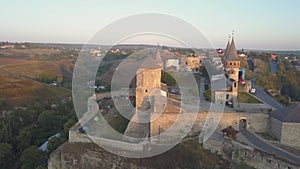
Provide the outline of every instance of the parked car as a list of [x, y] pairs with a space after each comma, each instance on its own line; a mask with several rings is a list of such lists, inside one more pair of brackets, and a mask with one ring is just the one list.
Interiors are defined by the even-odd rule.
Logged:
[[233, 108], [233, 103], [231, 101], [227, 101], [226, 100], [225, 105], [230, 107]]
[[252, 88], [250, 91], [250, 93], [255, 94], [256, 93], [256, 89]]
[[176, 89], [171, 89], [169, 92], [172, 94], [179, 94], [179, 91], [175, 90]]

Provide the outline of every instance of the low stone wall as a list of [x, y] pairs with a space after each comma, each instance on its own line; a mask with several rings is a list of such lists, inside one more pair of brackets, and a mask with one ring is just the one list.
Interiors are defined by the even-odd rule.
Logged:
[[76, 131], [70, 130], [69, 133], [69, 142], [74, 143], [95, 143], [98, 145], [109, 146], [122, 149], [124, 150], [135, 151], [139, 151], [143, 150], [143, 144], [130, 143], [128, 142], [117, 140], [109, 139], [101, 137], [97, 137], [89, 136], [87, 135]]
[[142, 151], [144, 148], [144, 144], [131, 143], [122, 141], [109, 139], [98, 137], [91, 137], [92, 140], [98, 145], [102, 145], [108, 147], [113, 147], [119, 149], [131, 151]]

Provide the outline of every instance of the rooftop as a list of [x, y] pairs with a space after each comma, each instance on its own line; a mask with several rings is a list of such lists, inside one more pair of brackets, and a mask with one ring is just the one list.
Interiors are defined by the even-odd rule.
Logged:
[[225, 53], [224, 57], [225, 55], [225, 61], [239, 61], [239, 57], [238, 57], [235, 45], [234, 39], [233, 37], [229, 47], [228, 49], [228, 43], [226, 49]]
[[271, 112], [271, 116], [283, 122], [298, 123], [300, 123], [300, 103], [298, 103], [284, 108], [278, 109], [276, 110]]
[[139, 68], [152, 68], [159, 69], [157, 68], [162, 69], [163, 67], [163, 62], [161, 58], [161, 55], [159, 49], [156, 50], [156, 55], [154, 56], [148, 56], [142, 63]]
[[211, 85], [212, 90], [219, 91], [230, 91], [231, 87], [231, 84], [228, 83], [228, 81], [225, 76], [221, 74], [222, 75], [218, 75], [212, 76]]

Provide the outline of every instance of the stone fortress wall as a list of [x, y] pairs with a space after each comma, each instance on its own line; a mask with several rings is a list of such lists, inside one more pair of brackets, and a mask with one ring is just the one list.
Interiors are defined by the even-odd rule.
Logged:
[[[227, 112], [223, 112], [220, 122], [216, 130], [220, 131], [222, 129], [227, 127], [231, 125], [235, 128], [238, 129], [242, 119], [246, 120], [247, 127], [250, 131], [257, 132], [267, 132], [269, 128], [269, 118], [268, 114], [264, 113], [245, 113]], [[173, 112], [167, 112], [163, 113], [160, 117], [151, 123], [151, 131], [152, 135], [156, 135], [163, 132], [173, 125], [174, 121], [178, 116], [178, 114]], [[79, 132], [78, 129], [81, 125], [78, 123], [69, 130], [69, 142], [92, 142], [88, 135]], [[200, 112], [196, 114], [197, 118], [193, 127], [189, 133], [189, 135], [196, 135], [200, 133], [205, 123], [208, 116], [208, 112]], [[98, 137], [100, 138], [93, 138], [93, 141], [105, 144], [112, 144], [118, 147], [132, 147], [128, 146], [127, 142], [115, 140], [111, 140], [104, 138]], [[195, 119], [190, 119], [191, 123]], [[170, 107], [167, 109], [172, 110], [172, 107]], [[176, 108], [175, 105], [173, 108]], [[126, 146], [123, 145], [126, 144]], [[190, 112], [185, 112], [188, 113]], [[135, 145], [137, 144], [132, 144]]]
[[[239, 125], [241, 125], [243, 119], [244, 121], [245, 119], [245, 123], [248, 130], [255, 132], [268, 132], [269, 128], [269, 115], [266, 113], [247, 113], [243, 112], [239, 113], [235, 112], [224, 112], [221, 116], [220, 121], [217, 127], [218, 130], [220, 130], [227, 127], [231, 125], [233, 127], [236, 129], [239, 129]], [[162, 115], [157, 119], [151, 123], [151, 129], [152, 129], [151, 133], [155, 135], [159, 132], [162, 132], [166, 130], [173, 125], [174, 122], [178, 116], [178, 114], [173, 111], [172, 112], [160, 114]], [[190, 135], [195, 135], [195, 134], [200, 132], [203, 127], [204, 126], [207, 119], [208, 115], [212, 116], [217, 115], [216, 113], [200, 112], [196, 114], [197, 118], [196, 121], [190, 133]], [[189, 119], [192, 123], [195, 119]], [[189, 113], [191, 112], [187, 112], [185, 113]]]

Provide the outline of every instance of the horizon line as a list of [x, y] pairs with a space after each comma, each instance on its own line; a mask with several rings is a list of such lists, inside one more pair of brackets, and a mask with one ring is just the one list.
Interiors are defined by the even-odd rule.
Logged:
[[[0, 43], [18, 43], [23, 44], [21, 43], [38, 44], [59, 44], [64, 45], [62, 44], [69, 45], [92, 45], [109, 46], [115, 46], [117, 45], [107, 44], [102, 44], [88, 43], [70, 42], [44, 42], [36, 41], [38, 42], [30, 41], [9, 41], [1, 40]], [[300, 49], [267, 49], [249, 48], [240, 48], [236, 50], [242, 50], [242, 49], [246, 50], [259, 51], [300, 51]], [[151, 44], [143, 43], [139, 44], [135, 43], [126, 43], [122, 44], [116, 44], [119, 45], [144, 45], [157, 46], [157, 44]], [[204, 47], [192, 47], [190, 48], [201, 49], [224, 49], [227, 47], [225, 46], [223, 47], [208, 48]], [[189, 47], [179, 46], [161, 45], [159, 46], [164, 46], [174, 48], [185, 48], [189, 49], [187, 48]]]

